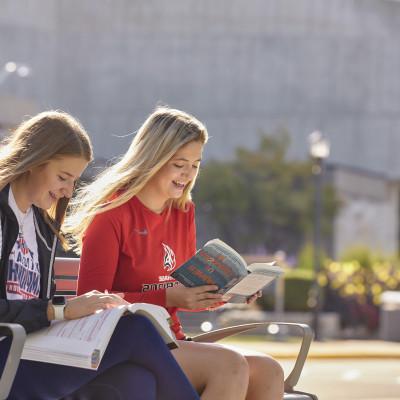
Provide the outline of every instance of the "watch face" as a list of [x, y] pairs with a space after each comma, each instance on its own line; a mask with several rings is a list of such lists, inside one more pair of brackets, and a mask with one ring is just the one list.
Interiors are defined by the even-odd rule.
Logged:
[[52, 303], [54, 305], [65, 305], [66, 303], [65, 297], [63, 296], [55, 296], [54, 298], [53, 296]]

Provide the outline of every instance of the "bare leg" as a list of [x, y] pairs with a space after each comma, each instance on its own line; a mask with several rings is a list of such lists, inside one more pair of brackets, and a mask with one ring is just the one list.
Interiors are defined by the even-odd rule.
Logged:
[[201, 395], [201, 400], [219, 400], [223, 399], [236, 400], [245, 400], [248, 386], [249, 376], [249, 367], [246, 361], [245, 357], [234, 351], [215, 344], [180, 341], [178, 349], [172, 351], [177, 361], [192, 384]]
[[246, 400], [282, 400], [284, 389], [284, 374], [282, 368], [279, 363], [269, 356], [259, 355], [250, 355], [246, 357], [250, 370], [249, 385]]

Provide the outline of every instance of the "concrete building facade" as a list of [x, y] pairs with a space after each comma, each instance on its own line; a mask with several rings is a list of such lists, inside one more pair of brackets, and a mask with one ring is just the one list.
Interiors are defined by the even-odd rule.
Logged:
[[[1, 0], [0, 5], [0, 66], [11, 60], [23, 62], [32, 67], [32, 75], [25, 79], [10, 76], [0, 84], [0, 104], [8, 98], [15, 104], [20, 100], [30, 105], [30, 110], [58, 108], [68, 111], [79, 118], [92, 135], [96, 156], [107, 159], [122, 154], [132, 138], [127, 134], [135, 131], [156, 104], [161, 103], [188, 110], [206, 122], [212, 138], [205, 154], [205, 158], [231, 158], [237, 146], [257, 147], [259, 132], [273, 133], [283, 128], [291, 134], [290, 158], [307, 157], [307, 135], [316, 128], [322, 130], [332, 143], [330, 161], [336, 165], [361, 169], [386, 177], [394, 192], [400, 173], [400, 159], [397, 155], [400, 148], [400, 48], [397, 43], [400, 33], [400, 2], [392, 0], [249, 0], [245, 2], [238, 0], [171, 0], [167, 2], [156, 0], [141, 2], [126, 0]], [[396, 207], [390, 212], [384, 213], [370, 205], [381, 218], [382, 229], [398, 230], [397, 205], [391, 194], [382, 200], [386, 207]], [[337, 223], [337, 236], [349, 238], [353, 233], [344, 221]], [[397, 236], [390, 233], [384, 237], [392, 242], [387, 248], [398, 248]], [[8, 119], [5, 106], [0, 112], [0, 123]], [[27, 111], [22, 108], [13, 118], [18, 119]], [[346, 207], [354, 207], [348, 198]]]
[[399, 233], [399, 184], [397, 180], [392, 180], [379, 174], [375, 174], [355, 168], [345, 167], [332, 167], [332, 182], [339, 195], [341, 206], [334, 222], [332, 250], [332, 254], [339, 255], [352, 246], [361, 246], [370, 248], [382, 254], [393, 255], [398, 253]]

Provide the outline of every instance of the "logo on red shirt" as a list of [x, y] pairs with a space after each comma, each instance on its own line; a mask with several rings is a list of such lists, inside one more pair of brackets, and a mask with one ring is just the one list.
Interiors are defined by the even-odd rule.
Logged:
[[173, 270], [176, 266], [176, 261], [175, 254], [171, 248], [167, 245], [163, 243], [162, 244], [164, 250], [163, 265], [165, 270], [169, 272]]

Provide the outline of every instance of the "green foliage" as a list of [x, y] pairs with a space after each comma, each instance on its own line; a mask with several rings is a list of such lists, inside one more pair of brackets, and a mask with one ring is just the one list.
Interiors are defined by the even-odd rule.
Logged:
[[[285, 285], [285, 296], [284, 303], [285, 311], [309, 311], [310, 309], [308, 305], [309, 292], [313, 282], [313, 275], [311, 271], [296, 269], [294, 270], [289, 270], [285, 271], [284, 279]], [[265, 310], [272, 310], [274, 302], [274, 294], [270, 293], [258, 299], [258, 304]]]
[[355, 261], [359, 263], [359, 265], [363, 268], [371, 269], [376, 262], [384, 261], [384, 257], [378, 253], [373, 251], [366, 246], [358, 245], [359, 246], [354, 246], [347, 248], [339, 258], [340, 261], [345, 262], [351, 262]]
[[231, 163], [227, 162], [211, 161], [207, 165], [201, 172], [201, 176], [195, 192], [196, 203], [199, 210], [207, 210], [212, 216], [213, 222], [217, 224], [222, 237], [234, 246], [238, 237], [237, 233], [240, 228], [239, 220], [249, 206], [249, 200], [246, 194], [246, 189], [233, 168]]
[[309, 311], [310, 309], [308, 305], [309, 293], [313, 282], [312, 275], [306, 276], [288, 276], [285, 280], [285, 310], [290, 311]]
[[298, 255], [298, 258], [297, 267], [301, 269], [313, 271], [314, 261], [314, 256], [313, 247], [311, 243], [310, 242], [306, 242], [306, 243], [302, 248]]
[[[297, 267], [298, 268], [302, 270], [313, 271], [314, 269], [314, 248], [313, 244], [309, 241], [307, 241], [303, 246], [298, 254]], [[320, 254], [321, 260], [321, 266], [325, 264], [326, 263], [328, 259], [326, 254], [322, 249]]]
[[[379, 319], [379, 307], [381, 303], [381, 296], [384, 291], [389, 290], [400, 290], [400, 269], [396, 262], [394, 262], [388, 258], [386, 260], [381, 257], [379, 261], [370, 262], [372, 255], [364, 249], [352, 252], [360, 259], [349, 259], [343, 262], [330, 262], [326, 264], [325, 269], [321, 274], [320, 282], [325, 288], [327, 295], [325, 308], [331, 311], [337, 311], [341, 314], [343, 326], [348, 326], [365, 325], [372, 331], [377, 328]], [[347, 256], [350, 257], [350, 251]]]
[[383, 291], [388, 290], [400, 290], [400, 269], [398, 265], [388, 260], [375, 263], [366, 268], [355, 259], [354, 261], [338, 262], [331, 262], [326, 265], [324, 273], [326, 277], [325, 285], [337, 293], [340, 297], [344, 298], [348, 297], [356, 299], [361, 305], [369, 301], [376, 305], [380, 305], [380, 297]]
[[[216, 226], [221, 238], [243, 252], [250, 252], [261, 248], [270, 253], [283, 250], [290, 254], [296, 253], [311, 231], [312, 224], [313, 194], [310, 162], [287, 161], [286, 157], [289, 141], [288, 133], [284, 131], [274, 136], [262, 136], [257, 151], [238, 147], [235, 159], [231, 161], [212, 161], [205, 165], [199, 178], [194, 194], [198, 211], [201, 215]], [[324, 217], [322, 222], [325, 234], [329, 232], [338, 203], [332, 189], [327, 186], [324, 190]], [[199, 236], [207, 234], [199, 231]]]

